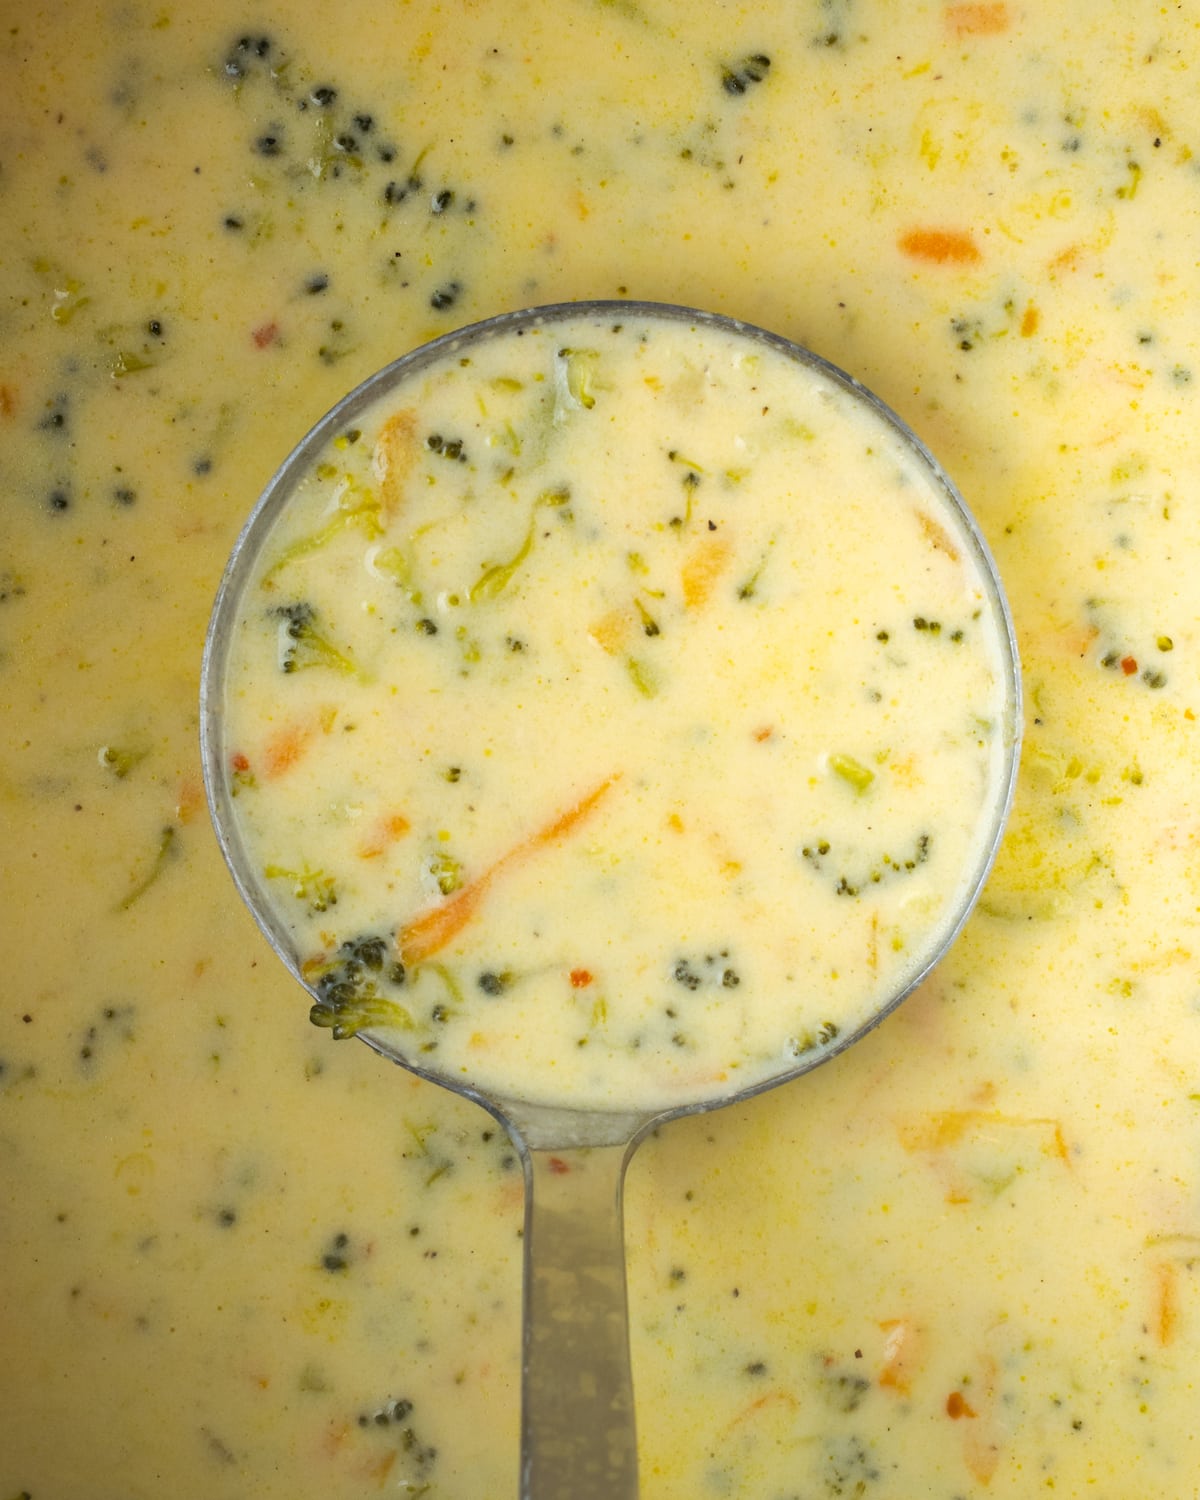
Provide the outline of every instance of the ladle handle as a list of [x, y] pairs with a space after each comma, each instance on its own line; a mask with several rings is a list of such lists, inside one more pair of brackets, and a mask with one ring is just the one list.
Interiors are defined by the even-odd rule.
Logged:
[[524, 1259], [525, 1294], [521, 1448], [521, 1500], [638, 1500], [635, 1417], [630, 1359], [622, 1199], [628, 1145], [527, 1151]]

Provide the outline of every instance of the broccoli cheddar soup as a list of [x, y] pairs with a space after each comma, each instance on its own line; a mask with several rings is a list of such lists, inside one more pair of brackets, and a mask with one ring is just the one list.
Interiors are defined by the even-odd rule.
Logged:
[[[978, 741], [1002, 694], [969, 676], [996, 634], [959, 604], [973, 564], [955, 512], [885, 428], [873, 480], [896, 476], [961, 554], [832, 476], [869, 467], [841, 386], [836, 424], [794, 367], [789, 395], [745, 403], [710, 344], [686, 404], [640, 379], [662, 355], [633, 302], [707, 308], [795, 339], [876, 391], [947, 467], [998, 562], [1020, 647], [1025, 715], [1014, 812], [987, 885], [947, 957], [881, 1026], [797, 1083], [653, 1131], [633, 1156], [623, 1200], [643, 1500], [1199, 1500], [1200, 1429], [1200, 6], [1157, 0], [90, 0], [9, 0], [0, 35], [0, 913], [7, 960], [0, 1013], [0, 1500], [515, 1500], [519, 1486], [523, 1186], [518, 1153], [488, 1111], [307, 1021], [379, 1022], [366, 986], [412, 1021], [387, 1037], [450, 1076], [535, 1079], [547, 1091], [683, 1099], [835, 1048], [938, 927], [923, 903], [970, 874], [962, 785], [982, 812], [999, 740]], [[324, 471], [281, 509], [250, 578], [220, 747], [237, 818], [273, 921], [315, 991], [309, 998], [246, 913], [207, 818], [196, 721], [204, 637], [234, 541], [282, 458], [340, 399], [400, 355], [498, 314], [590, 298], [627, 303], [625, 335], [604, 324], [469, 349], [438, 396], [399, 384], [325, 430]], [[645, 475], [633, 493], [608, 481], [618, 460]], [[413, 959], [412, 925], [444, 945]], [[883, 539], [887, 588], [866, 585]]]
[[765, 334], [679, 310], [603, 305], [521, 315], [423, 351], [337, 410], [300, 456], [302, 479], [268, 493], [224, 601], [237, 609], [226, 674], [223, 774], [257, 891], [316, 998], [311, 1019], [341, 1035], [377, 1028], [414, 1064], [504, 1095], [601, 1109], [658, 1107], [733, 1093], [809, 1060], [859, 1029], [928, 965], [977, 885], [1007, 793], [1014, 711], [1006, 618], [979, 541], [947, 485], [906, 431], [844, 377]]

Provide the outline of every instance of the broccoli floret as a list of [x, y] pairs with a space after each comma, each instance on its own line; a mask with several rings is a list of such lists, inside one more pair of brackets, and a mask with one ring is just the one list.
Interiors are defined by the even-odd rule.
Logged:
[[406, 973], [403, 963], [390, 956], [389, 940], [379, 935], [365, 934], [343, 942], [332, 957], [305, 967], [305, 975], [317, 997], [310, 1011], [310, 1021], [315, 1025], [332, 1030], [335, 1040], [352, 1036], [373, 1025], [411, 1030], [415, 1023], [407, 1009], [380, 991], [381, 982], [398, 989], [406, 983]]
[[317, 628], [317, 611], [311, 603], [302, 601], [275, 607], [269, 613], [279, 621], [279, 666], [281, 671], [288, 673], [311, 667], [328, 667], [347, 675], [358, 675], [358, 669], [349, 657], [330, 643]]

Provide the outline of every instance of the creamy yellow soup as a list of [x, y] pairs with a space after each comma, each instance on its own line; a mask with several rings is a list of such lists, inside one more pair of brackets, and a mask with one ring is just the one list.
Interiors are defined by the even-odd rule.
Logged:
[[297, 480], [267, 497], [222, 600], [209, 710], [219, 718], [215, 780], [244, 881], [316, 996], [312, 1018], [341, 1036], [380, 1029], [409, 1061], [504, 1097], [630, 1112], [726, 1096], [790, 1069], [859, 1030], [930, 963], [977, 889], [1009, 788], [1014, 709], [1004, 610], [970, 526], [935, 469], [880, 408], [832, 373], [761, 335], [701, 318], [615, 304], [588, 312], [535, 314], [444, 345], [400, 369], [364, 411], [359, 398], [304, 450]]
[[1140, 0], [774, 0], [702, 6], [680, 0], [452, 0], [30, 4], [0, 24], [0, 921], [8, 963], [0, 1012], [0, 1495], [6, 1500], [362, 1500], [364, 1494], [466, 1500], [517, 1494], [521, 1175], [508, 1142], [479, 1108], [318, 1030], [233, 889], [203, 808], [196, 706], [202, 643], [223, 567], [252, 503], [295, 442], [348, 390], [409, 348], [500, 311], [585, 298], [667, 301], [729, 313], [810, 346], [881, 394], [942, 460], [992, 544], [1012, 606], [1027, 691], [1023, 766], [1010, 831], [977, 909], [945, 964], [872, 1035], [794, 1085], [667, 1127], [640, 1147], [627, 1183], [627, 1237], [641, 1483], [645, 1500], [1196, 1498], [1200, 1291], [1200, 803], [1197, 795], [1200, 311], [1200, 32], [1189, 8]]

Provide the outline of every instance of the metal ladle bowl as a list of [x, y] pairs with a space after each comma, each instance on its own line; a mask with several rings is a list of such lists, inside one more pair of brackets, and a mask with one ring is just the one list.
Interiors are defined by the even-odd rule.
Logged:
[[623, 1179], [631, 1154], [650, 1131], [670, 1119], [738, 1102], [792, 1079], [839, 1054], [873, 1028], [922, 982], [959, 934], [982, 888], [1000, 843], [1015, 784], [1021, 723], [1019, 666], [1011, 618], [992, 557], [976, 524], [949, 478], [911, 430], [873, 394], [833, 365], [775, 334], [732, 320], [674, 305], [591, 302], [536, 308], [487, 320], [424, 345], [375, 374], [329, 411], [288, 457], [267, 485], [235, 545], [218, 593], [205, 644], [201, 688], [201, 747], [205, 786], [216, 835], [237, 887], [273, 949], [314, 998], [279, 911], [250, 858], [235, 818], [224, 710], [227, 672], [240, 605], [271, 527], [331, 438], [400, 383], [486, 339], [593, 313], [627, 319], [637, 316], [720, 329], [780, 351], [839, 386], [890, 427], [961, 522], [960, 542], [974, 555], [1001, 648], [1004, 683], [1003, 771], [974, 850], [974, 868], [963, 869], [958, 902], [943, 914], [933, 955], [897, 992], [887, 994], [861, 1025], [748, 1088], [649, 1112], [588, 1111], [494, 1094], [411, 1060], [383, 1030], [358, 1033], [380, 1055], [483, 1106], [506, 1128], [523, 1161], [525, 1177], [524, 1304], [520, 1494], [523, 1500], [634, 1500], [638, 1493], [635, 1417], [630, 1360], [622, 1207]]

